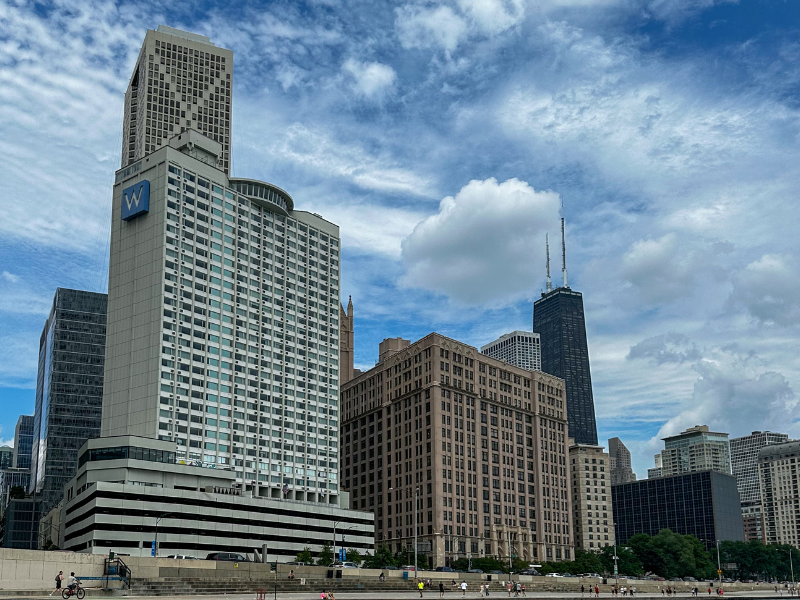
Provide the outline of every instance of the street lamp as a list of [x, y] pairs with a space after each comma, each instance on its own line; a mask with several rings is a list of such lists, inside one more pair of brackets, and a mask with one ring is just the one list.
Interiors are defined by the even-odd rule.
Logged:
[[418, 533], [417, 528], [418, 496], [420, 489], [418, 486], [415, 488], [414, 501], [414, 541], [415, 547], [414, 552], [415, 560], [414, 564], [415, 568], [415, 575], [418, 579], [418, 548], [417, 537]]
[[618, 524], [614, 523], [614, 554], [613, 558], [614, 562], [615, 591], [619, 589], [618, 582], [618, 565], [617, 544], [616, 537], [617, 529], [617, 525]]
[[156, 517], [156, 521], [154, 546], [154, 557], [158, 558], [158, 529], [160, 521], [165, 517], [173, 514], [169, 512], [168, 513], [164, 513]]
[[720, 547], [720, 540], [718, 539], [717, 538], [716, 543], [718, 558], [718, 572], [719, 584], [719, 588], [722, 589], [722, 572], [721, 568]]
[[792, 581], [792, 594], [794, 593], [795, 585], [795, 579], [793, 569], [793, 565], [792, 548], [787, 549], [783, 548], [777, 548], [780, 550], [785, 551], [789, 553], [790, 564], [790, 568]]

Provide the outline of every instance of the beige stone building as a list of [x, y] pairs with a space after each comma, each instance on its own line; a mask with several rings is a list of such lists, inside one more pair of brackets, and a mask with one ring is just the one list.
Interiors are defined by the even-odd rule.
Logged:
[[613, 545], [614, 541], [613, 515], [611, 501], [610, 456], [602, 446], [573, 443], [569, 449], [569, 457], [571, 476], [572, 510], [573, 516], [573, 535], [576, 546], [589, 550]]
[[375, 513], [376, 544], [388, 543], [394, 553], [408, 547], [413, 553], [415, 503], [421, 567], [428, 560], [432, 566], [442, 566], [457, 558], [495, 555], [506, 561], [511, 553], [525, 560], [563, 560], [573, 558], [573, 543], [564, 380], [538, 371], [526, 371], [480, 354], [476, 348], [433, 332], [412, 344], [394, 339], [381, 344], [379, 363], [341, 387], [341, 487], [351, 493], [351, 507]]
[[340, 323], [340, 386], [351, 380], [356, 372], [361, 373], [354, 368], [354, 336], [353, 307], [352, 298], [349, 298], [347, 309], [340, 305], [340, 313], [339, 317]]
[[761, 493], [761, 507], [763, 518], [763, 538], [766, 544], [786, 544], [800, 548], [800, 495], [797, 490], [800, 485], [800, 441], [789, 441], [782, 443], [763, 447], [758, 453], [758, 468]]

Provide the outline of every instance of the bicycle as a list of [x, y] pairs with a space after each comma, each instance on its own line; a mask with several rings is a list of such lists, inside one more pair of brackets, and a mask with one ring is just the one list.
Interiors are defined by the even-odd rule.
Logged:
[[76, 583], [74, 590], [70, 587], [64, 588], [62, 591], [62, 599], [67, 600], [74, 595], [78, 600], [83, 600], [86, 594], [85, 590], [81, 587], [79, 583]]

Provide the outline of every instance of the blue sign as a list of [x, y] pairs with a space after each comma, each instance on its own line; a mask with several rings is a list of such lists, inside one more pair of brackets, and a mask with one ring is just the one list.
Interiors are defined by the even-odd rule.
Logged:
[[151, 547], [151, 556], [155, 556], [156, 554], [156, 543], [157, 542], [153, 541]]
[[340, 559], [339, 557], [340, 562], [345, 562], [346, 560], [346, 551], [344, 547], [340, 548]]
[[122, 220], [127, 221], [136, 217], [149, 211], [149, 205], [150, 183], [148, 180], [143, 180], [123, 190], [122, 197]]

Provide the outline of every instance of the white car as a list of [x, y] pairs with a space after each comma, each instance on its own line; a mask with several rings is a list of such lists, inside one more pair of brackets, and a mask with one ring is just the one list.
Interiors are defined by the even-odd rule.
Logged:
[[546, 574], [546, 577], [554, 577], [561, 578], [565, 577], [562, 574], [558, 573], [550, 573]]
[[342, 563], [341, 562], [337, 563], [334, 563], [330, 565], [329, 564], [329, 568], [343, 569], [352, 568], [356, 569], [360, 567], [353, 562], [346, 562]]

